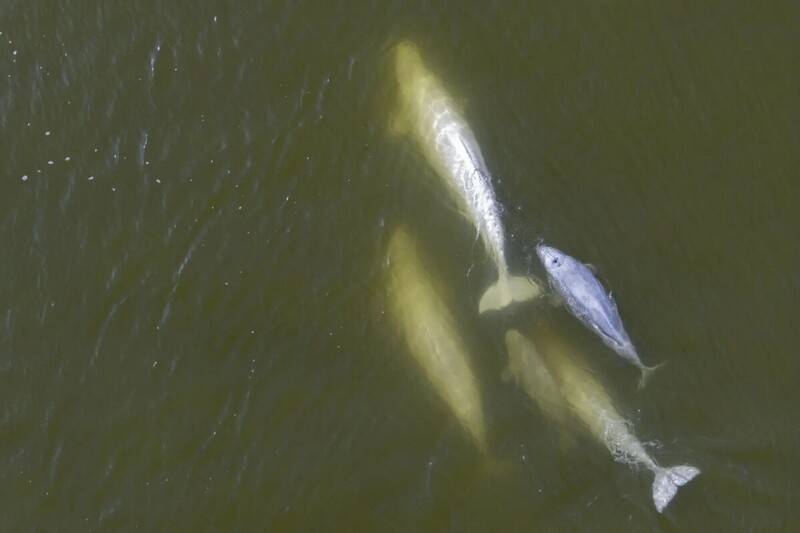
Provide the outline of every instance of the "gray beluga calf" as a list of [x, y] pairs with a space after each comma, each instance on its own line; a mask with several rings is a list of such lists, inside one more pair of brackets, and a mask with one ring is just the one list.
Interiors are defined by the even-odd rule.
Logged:
[[501, 208], [493, 190], [489, 172], [474, 134], [456, 104], [434, 74], [427, 69], [415, 45], [407, 40], [396, 44], [393, 50], [398, 99], [398, 111], [392, 118], [392, 130], [413, 140], [419, 149], [444, 183], [461, 211], [476, 229], [497, 270], [498, 280], [485, 291], [479, 302], [479, 312], [502, 309], [513, 302], [523, 302], [534, 298], [541, 292], [538, 284], [528, 277], [511, 275], [506, 261], [504, 228], [500, 216]]
[[625, 329], [614, 301], [595, 277], [593, 269], [555, 248], [540, 243], [536, 248], [537, 254], [546, 270], [550, 286], [564, 301], [570, 313], [601, 338], [604, 343], [625, 359], [639, 368], [642, 374], [638, 388], [643, 387], [651, 374], [665, 363], [649, 367], [644, 365], [638, 356], [637, 351]]
[[611, 398], [594, 374], [575, 353], [574, 349], [548, 330], [538, 331], [535, 337], [536, 345], [516, 330], [509, 330], [505, 337], [509, 358], [509, 370], [528, 395], [535, 400], [545, 414], [560, 422], [564, 419], [565, 406], [596, 440], [603, 444], [616, 460], [632, 466], [643, 467], [653, 473], [652, 498], [657, 511], [662, 513], [680, 488], [701, 473], [698, 468], [690, 465], [662, 467], [651, 457], [633, 432], [630, 423], [618, 413]]

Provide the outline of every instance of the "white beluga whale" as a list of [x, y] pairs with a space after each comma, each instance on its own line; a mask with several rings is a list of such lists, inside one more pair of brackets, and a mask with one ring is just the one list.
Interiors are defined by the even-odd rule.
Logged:
[[415, 45], [406, 41], [396, 44], [393, 51], [398, 88], [398, 109], [392, 123], [393, 130], [412, 139], [449, 190], [460, 210], [475, 227], [498, 272], [498, 280], [486, 290], [479, 302], [479, 311], [498, 310], [512, 303], [532, 299], [540, 293], [540, 288], [533, 279], [511, 275], [506, 261], [504, 228], [500, 216], [500, 207], [492, 187], [490, 175], [474, 134], [455, 103], [436, 77], [426, 68]]
[[487, 439], [482, 400], [477, 381], [471, 365], [471, 358], [454, 316], [439, 293], [417, 254], [415, 243], [405, 229], [400, 227], [393, 232], [388, 245], [388, 308], [405, 339], [412, 356], [424, 370], [427, 378], [473, 440], [480, 451], [488, 455]]
[[561, 422], [564, 416], [562, 403], [566, 404], [569, 410], [594, 438], [604, 445], [615, 459], [634, 467], [643, 467], [653, 473], [652, 498], [657, 511], [661, 514], [680, 488], [701, 473], [699, 469], [690, 465], [662, 467], [650, 456], [633, 432], [630, 423], [618, 413], [609, 395], [594, 374], [576, 354], [574, 349], [566, 344], [550, 331], [536, 331], [536, 345], [516, 330], [509, 330], [506, 334], [506, 344], [509, 356], [509, 369], [516, 374], [517, 381], [529, 396], [534, 399], [544, 413]]
[[638, 388], [643, 387], [654, 371], [666, 363], [650, 367], [644, 365], [638, 356], [637, 351], [624, 327], [615, 303], [610, 293], [605, 290], [593, 273], [593, 269], [557, 249], [540, 243], [536, 248], [537, 254], [546, 270], [550, 286], [564, 301], [569, 311], [588, 328], [593, 331], [612, 349], [619, 355], [640, 369], [642, 374]]
[[505, 340], [507, 348], [508, 363], [501, 375], [503, 381], [513, 381], [536, 403], [543, 414], [557, 424], [562, 449], [568, 448], [573, 442], [574, 433], [570, 423], [572, 419], [570, 408], [557, 383], [542, 357], [537, 353], [535, 347], [516, 330], [510, 330], [506, 332]]
[[507, 348], [508, 364], [501, 374], [504, 381], [513, 381], [531, 397], [546, 415], [561, 426], [565, 426], [570, 418], [569, 407], [558, 385], [543, 359], [536, 351], [535, 346], [526, 339], [517, 330], [507, 330], [505, 340]]

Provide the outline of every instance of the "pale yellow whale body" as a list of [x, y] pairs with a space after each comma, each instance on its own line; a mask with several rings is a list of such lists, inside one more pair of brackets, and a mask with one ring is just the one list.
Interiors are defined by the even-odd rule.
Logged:
[[479, 303], [480, 312], [501, 309], [513, 302], [532, 299], [540, 293], [540, 286], [533, 279], [511, 275], [506, 262], [504, 229], [500, 215], [500, 206], [495, 196], [489, 172], [473, 133], [457, 106], [436, 77], [426, 68], [415, 45], [406, 41], [396, 44], [393, 51], [397, 83], [397, 113], [393, 116], [392, 128], [395, 132], [410, 137], [444, 183], [462, 212], [476, 228], [497, 270], [499, 280], [486, 290]]
[[561, 426], [566, 425], [570, 417], [570, 408], [545, 361], [537, 351], [535, 346], [516, 330], [508, 330], [505, 337], [508, 355], [508, 365], [503, 372], [503, 381], [512, 380], [532, 398], [543, 412]]
[[[680, 488], [700, 473], [698, 468], [688, 465], [661, 468], [649, 455], [632, 431], [630, 424], [617, 411], [610, 397], [602, 385], [577, 354], [575, 348], [569, 345], [548, 329], [540, 327], [535, 336], [536, 345], [514, 329], [506, 333], [506, 344], [512, 364], [509, 368], [518, 375], [517, 380], [528, 394], [539, 404], [543, 412], [562, 422], [564, 416], [563, 407], [564, 403], [572, 415], [581, 422], [593, 437], [606, 447], [615, 459], [633, 466], [641, 466], [651, 471], [655, 477], [652, 487], [652, 497], [658, 513], [663, 511]], [[559, 392], [562, 399], [559, 400], [555, 390]]]
[[411, 354], [424, 370], [428, 379], [482, 452], [488, 453], [486, 431], [482, 401], [476, 378], [471, 366], [470, 354], [464, 342], [455, 319], [437, 290], [421, 262], [412, 239], [403, 227], [395, 230], [390, 239], [387, 253], [389, 264], [388, 302], [390, 311], [404, 336]]

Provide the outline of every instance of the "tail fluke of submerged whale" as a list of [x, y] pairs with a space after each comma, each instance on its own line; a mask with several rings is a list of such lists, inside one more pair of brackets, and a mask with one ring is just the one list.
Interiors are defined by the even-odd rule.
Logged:
[[666, 360], [656, 365], [648, 367], [643, 365], [640, 367], [641, 375], [638, 387], [639, 390], [643, 389], [647, 382], [654, 372], [666, 365]]
[[668, 467], [666, 468], [658, 467], [655, 471], [655, 477], [652, 488], [652, 494], [654, 503], [657, 511], [661, 513], [666, 507], [677, 492], [679, 487], [683, 486], [690, 481], [700, 473], [699, 469], [693, 466], [687, 465]]
[[514, 302], [523, 302], [534, 298], [541, 293], [541, 288], [533, 279], [521, 276], [512, 276], [502, 272], [499, 279], [485, 291], [479, 302], [479, 312], [483, 313], [487, 311], [500, 310]]

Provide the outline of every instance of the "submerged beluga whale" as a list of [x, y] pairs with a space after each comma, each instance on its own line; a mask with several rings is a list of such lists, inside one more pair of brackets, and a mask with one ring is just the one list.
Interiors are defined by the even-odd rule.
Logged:
[[680, 488], [701, 473], [699, 469], [690, 465], [662, 467], [650, 456], [633, 432], [629, 422], [618, 413], [609, 395], [593, 373], [575, 356], [574, 349], [556, 336], [552, 331], [539, 329], [535, 334], [536, 345], [516, 330], [508, 330], [505, 338], [509, 361], [508, 373], [539, 406], [544, 414], [563, 424], [566, 409], [607, 449], [616, 460], [637, 467], [643, 467], [653, 473], [652, 498], [657, 511], [661, 514]]
[[477, 379], [473, 370], [469, 351], [455, 319], [425, 268], [419, 256], [413, 239], [403, 227], [398, 227], [391, 235], [387, 249], [388, 271], [388, 309], [404, 338], [412, 356], [424, 370], [429, 381], [454, 414], [481, 452], [490, 457], [481, 395]]
[[652, 367], [645, 366], [638, 356], [637, 351], [624, 327], [615, 303], [611, 295], [607, 293], [595, 276], [591, 268], [557, 249], [540, 243], [536, 248], [537, 254], [546, 270], [550, 286], [563, 300], [570, 313], [601, 338], [603, 342], [619, 355], [641, 370], [640, 390], [654, 371], [665, 364], [665, 361]]
[[497, 270], [498, 280], [485, 291], [479, 302], [479, 312], [502, 309], [512, 303], [532, 299], [540, 293], [539, 285], [531, 278], [511, 275], [506, 261], [504, 228], [500, 216], [500, 207], [492, 187], [490, 175], [474, 134], [455, 103], [436, 77], [426, 68], [415, 45], [406, 40], [395, 45], [393, 52], [398, 88], [398, 111], [392, 122], [392, 130], [412, 139], [447, 187], [459, 208], [476, 228]]

